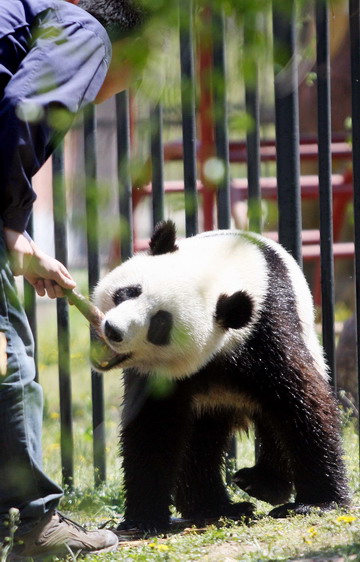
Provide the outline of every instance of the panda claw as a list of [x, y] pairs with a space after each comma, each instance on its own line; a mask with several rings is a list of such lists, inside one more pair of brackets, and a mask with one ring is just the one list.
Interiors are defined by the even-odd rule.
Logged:
[[290, 517], [296, 515], [308, 515], [317, 513], [319, 514], [336, 509], [337, 509], [338, 505], [334, 502], [327, 502], [311, 504], [299, 503], [287, 503], [283, 505], [277, 507], [271, 510], [268, 515], [274, 518], [285, 518]]

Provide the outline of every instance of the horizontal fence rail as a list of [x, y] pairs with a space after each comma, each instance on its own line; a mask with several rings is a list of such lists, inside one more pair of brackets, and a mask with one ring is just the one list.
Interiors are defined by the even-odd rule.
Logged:
[[[333, 385], [337, 389], [335, 362], [335, 267], [336, 243], [340, 242], [338, 226], [334, 232], [335, 213], [332, 200], [339, 194], [347, 204], [352, 202], [352, 176], [354, 192], [357, 316], [359, 320], [360, 238], [359, 159], [355, 157], [350, 170], [351, 151], [344, 130], [341, 158], [346, 159], [350, 175], [334, 175], [336, 136], [332, 134], [331, 111], [331, 77], [329, 8], [326, 2], [317, 2], [313, 17], [316, 40], [315, 70], [316, 74], [317, 108], [316, 134], [308, 138], [300, 132], [299, 91], [299, 60], [301, 49], [298, 27], [298, 3], [291, 0], [283, 12], [275, 1], [272, 14], [250, 12], [240, 21], [233, 15], [207, 7], [197, 11], [196, 0], [181, 0], [179, 11], [179, 26], [174, 33], [174, 50], [179, 53], [179, 68], [175, 83], [180, 95], [171, 118], [169, 104], [160, 99], [136, 98], [132, 91], [122, 92], [109, 102], [105, 120], [101, 109], [87, 108], [82, 120], [75, 125], [79, 141], [84, 192], [84, 227], [77, 256], [70, 255], [68, 242], [72, 235], [67, 204], [66, 158], [75, 158], [60, 146], [52, 156], [55, 256], [65, 264], [79, 263], [87, 270], [89, 294], [105, 270], [145, 248], [151, 230], [160, 219], [173, 217], [182, 236], [191, 236], [202, 230], [239, 226], [277, 238], [301, 265], [312, 258], [316, 263], [309, 277], [317, 306], [321, 305], [322, 337]], [[71, 488], [74, 484], [74, 448], [70, 354], [69, 310], [65, 300], [59, 300], [57, 307], [61, 436], [61, 460], [64, 483]], [[92, 393], [94, 479], [97, 486], [106, 480], [106, 461], [105, 400], [103, 375], [90, 371]], [[350, 0], [352, 107], [352, 146], [354, 154], [360, 154], [360, 47], [359, 1]], [[113, 202], [108, 216], [117, 224], [112, 238], [102, 239], [100, 223], [109, 221], [102, 208], [104, 196]], [[309, 200], [319, 203], [313, 229], [304, 229], [303, 207]], [[251, 56], [245, 65], [237, 60], [255, 49], [258, 40], [264, 41], [269, 33], [267, 49], [273, 58]], [[34, 293], [26, 287], [26, 306], [35, 336], [37, 332]], [[107, 147], [100, 134], [102, 118], [113, 141]], [[230, 125], [239, 115], [246, 116], [246, 127], [234, 128]], [[313, 163], [315, 158], [318, 168], [305, 175], [302, 169], [304, 163]], [[113, 174], [105, 183], [100, 178], [99, 167]], [[352, 258], [353, 244], [343, 256]], [[272, 209], [273, 217], [267, 218], [265, 209]], [[243, 75], [237, 71], [246, 67]]]

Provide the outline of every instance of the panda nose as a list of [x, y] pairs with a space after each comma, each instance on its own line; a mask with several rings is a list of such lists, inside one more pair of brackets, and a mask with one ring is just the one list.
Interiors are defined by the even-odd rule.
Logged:
[[115, 342], [119, 342], [123, 341], [123, 335], [121, 331], [122, 330], [120, 330], [114, 326], [107, 320], [105, 323], [104, 328], [104, 332], [106, 337], [110, 340]]

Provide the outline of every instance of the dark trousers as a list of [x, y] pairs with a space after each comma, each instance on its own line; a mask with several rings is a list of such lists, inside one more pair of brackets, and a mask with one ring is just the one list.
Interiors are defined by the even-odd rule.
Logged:
[[[62, 494], [61, 488], [51, 481], [42, 471], [42, 460], [41, 437], [43, 403], [41, 386], [35, 382], [35, 368], [33, 355], [33, 337], [24, 311], [19, 301], [13, 276], [10, 269], [4, 241], [2, 225], [0, 223], [0, 331], [4, 333], [7, 341], [7, 376], [0, 376], [0, 520], [4, 519], [11, 507], [19, 508], [22, 524], [33, 522], [42, 517], [48, 509], [55, 507]], [[0, 536], [7, 530], [0, 527]]]

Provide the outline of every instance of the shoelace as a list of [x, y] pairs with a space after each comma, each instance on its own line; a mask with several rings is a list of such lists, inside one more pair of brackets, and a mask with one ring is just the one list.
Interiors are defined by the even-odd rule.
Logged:
[[100, 529], [108, 529], [113, 530], [116, 528], [117, 522], [115, 519], [109, 519], [97, 527]]
[[57, 511], [56, 510], [56, 514], [57, 514], [59, 518], [59, 522], [63, 522], [70, 526], [72, 526], [81, 531], [86, 533], [87, 534], [88, 533], [87, 529], [82, 526], [76, 522], [69, 518], [63, 515], [61, 512]]

